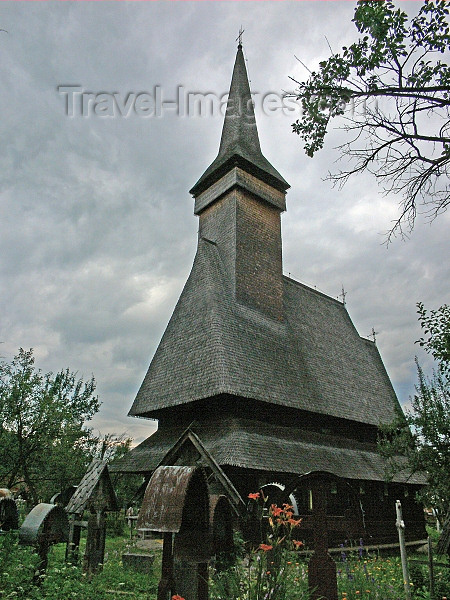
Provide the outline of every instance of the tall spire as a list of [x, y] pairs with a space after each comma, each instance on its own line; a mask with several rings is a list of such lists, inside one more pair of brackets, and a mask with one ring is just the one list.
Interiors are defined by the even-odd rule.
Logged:
[[239, 42], [231, 83], [219, 150], [217, 157], [189, 192], [195, 196], [199, 194], [216, 181], [236, 165], [284, 192], [290, 187], [285, 180], [263, 155], [261, 150], [248, 78], [241, 44]]

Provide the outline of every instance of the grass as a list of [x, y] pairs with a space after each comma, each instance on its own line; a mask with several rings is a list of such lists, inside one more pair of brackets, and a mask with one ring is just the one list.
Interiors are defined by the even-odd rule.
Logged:
[[[129, 545], [129, 538], [108, 536], [106, 547], [107, 560], [101, 573], [91, 578], [83, 574], [79, 565], [69, 565], [64, 562], [65, 545], [54, 546], [50, 551], [48, 568], [40, 586], [33, 586], [32, 581], [38, 558], [31, 548], [17, 545], [17, 534], [0, 535], [0, 600], [155, 600], [161, 565], [161, 552], [157, 551], [152, 575], [140, 574], [123, 568], [121, 557]], [[404, 595], [400, 561], [397, 556], [385, 557], [364, 554], [357, 549], [352, 554], [335, 556], [338, 574], [339, 600], [404, 600]], [[237, 568], [229, 571], [228, 575], [214, 576], [210, 587], [210, 600], [251, 600], [251, 596], [246, 595], [244, 578], [249, 575], [248, 563], [239, 562]], [[428, 590], [428, 576], [427, 567], [411, 563], [412, 592], [414, 600], [438, 600], [450, 595], [450, 568], [436, 568], [436, 596], [431, 599]], [[307, 599], [306, 564], [293, 552], [286, 557], [284, 576], [286, 583], [286, 598], [293, 600]], [[84, 553], [84, 539], [79, 554]]]
[[[30, 547], [18, 546], [16, 534], [0, 535], [0, 600], [8, 599], [23, 600], [120, 600], [155, 600], [160, 570], [160, 552], [158, 552], [152, 575], [146, 575], [124, 569], [121, 560], [122, 553], [126, 551], [129, 545], [129, 539], [122, 537], [108, 537], [106, 544], [106, 560], [101, 573], [90, 578], [82, 572], [80, 565], [71, 565], [64, 562], [65, 545], [58, 545], [50, 548], [48, 568], [40, 586], [33, 586], [32, 581], [37, 562], [37, 556]], [[80, 557], [84, 552], [84, 539], [80, 547]]]
[[[388, 556], [365, 552], [363, 548], [356, 548], [353, 552], [334, 555], [337, 569], [338, 600], [405, 600], [405, 594], [400, 557], [396, 555]], [[413, 600], [441, 600], [450, 596], [450, 569], [446, 567], [435, 567], [435, 595], [431, 597], [429, 591], [428, 566], [419, 565], [410, 560], [411, 593]], [[241, 565], [230, 572], [213, 577], [213, 584], [211, 588], [211, 600], [254, 600], [258, 598], [251, 590], [246, 573]], [[291, 553], [286, 562], [283, 576], [286, 582], [286, 592], [284, 596], [276, 596], [276, 599], [304, 600], [308, 599], [307, 588], [307, 561], [299, 560], [295, 553]], [[408, 557], [426, 560], [426, 555], [410, 553]], [[448, 563], [448, 559], [439, 556], [439, 561]]]

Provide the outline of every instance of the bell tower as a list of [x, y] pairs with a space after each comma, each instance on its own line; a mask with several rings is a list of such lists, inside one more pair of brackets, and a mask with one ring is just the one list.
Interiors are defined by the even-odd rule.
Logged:
[[258, 310], [271, 318], [281, 321], [283, 316], [282, 248], [280, 215], [285, 209], [285, 195], [289, 185], [264, 156], [261, 151], [251, 95], [241, 43], [239, 44], [234, 67], [219, 150], [217, 157], [193, 187], [191, 193], [195, 199], [195, 212], [200, 218], [199, 237], [216, 243], [221, 251], [233, 295], [237, 302]]

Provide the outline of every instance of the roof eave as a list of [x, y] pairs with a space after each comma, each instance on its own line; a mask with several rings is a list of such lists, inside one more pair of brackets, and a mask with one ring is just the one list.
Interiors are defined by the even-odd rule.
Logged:
[[239, 167], [250, 174], [260, 179], [269, 185], [284, 193], [291, 187], [280, 174], [278, 177], [259, 167], [253, 162], [245, 158], [239, 154], [235, 153], [228, 158], [220, 161], [215, 160], [190, 190], [189, 193], [195, 198], [221, 178], [226, 173], [235, 167]]

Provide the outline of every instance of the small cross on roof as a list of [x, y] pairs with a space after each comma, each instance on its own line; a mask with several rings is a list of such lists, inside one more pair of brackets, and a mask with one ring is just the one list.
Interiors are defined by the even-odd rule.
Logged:
[[245, 30], [242, 29], [242, 24], [239, 31], [239, 34], [237, 38], [236, 37], [236, 41], [238, 41], [238, 46], [241, 47], [242, 47], [242, 36]]

